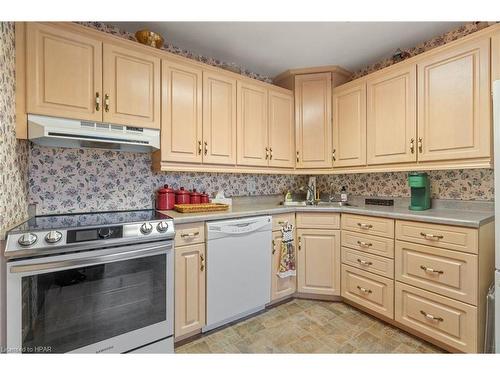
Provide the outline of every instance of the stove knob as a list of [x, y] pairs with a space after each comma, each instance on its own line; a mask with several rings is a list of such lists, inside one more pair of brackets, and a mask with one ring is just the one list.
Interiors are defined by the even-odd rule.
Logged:
[[99, 237], [105, 239], [111, 236], [112, 232], [110, 228], [103, 227], [105, 228], [99, 228], [98, 233]]
[[33, 233], [26, 233], [21, 236], [18, 241], [19, 245], [20, 245], [24, 247], [28, 247], [36, 243], [37, 239], [37, 235]]
[[140, 228], [141, 233], [145, 234], [146, 235], [151, 233], [153, 229], [153, 226], [149, 223], [144, 223]]
[[56, 243], [60, 241], [62, 237], [62, 233], [58, 231], [51, 231], [45, 236], [45, 240], [46, 242], [51, 244]]
[[157, 227], [157, 231], [161, 233], [163, 233], [167, 231], [169, 226], [167, 222], [163, 222], [158, 223]]

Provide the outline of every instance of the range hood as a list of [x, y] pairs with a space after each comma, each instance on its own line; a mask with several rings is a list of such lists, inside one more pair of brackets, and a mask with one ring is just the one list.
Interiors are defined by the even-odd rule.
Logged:
[[140, 152], [151, 152], [159, 149], [160, 143], [160, 131], [158, 130], [97, 122], [84, 121], [28, 114], [28, 139], [37, 144], [52, 147], [79, 148], [98, 148], [117, 151]]

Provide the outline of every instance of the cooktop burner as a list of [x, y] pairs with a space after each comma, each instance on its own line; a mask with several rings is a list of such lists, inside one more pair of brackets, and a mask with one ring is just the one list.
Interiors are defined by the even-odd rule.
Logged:
[[11, 230], [10, 233], [15, 233], [38, 230], [67, 229], [92, 226], [103, 226], [139, 222], [166, 220], [171, 218], [155, 210], [134, 210], [132, 211], [118, 211], [96, 212], [38, 216], [32, 218]]

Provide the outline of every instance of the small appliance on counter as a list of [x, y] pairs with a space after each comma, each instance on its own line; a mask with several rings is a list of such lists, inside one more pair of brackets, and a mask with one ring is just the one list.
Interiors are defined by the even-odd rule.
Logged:
[[417, 172], [412, 172], [408, 174], [408, 182], [410, 187], [411, 193], [410, 203], [409, 210], [420, 211], [430, 209], [431, 205], [430, 190], [430, 183], [429, 178], [427, 173]]
[[157, 197], [156, 202], [156, 209], [161, 210], [171, 210], [174, 208], [175, 202], [175, 191], [171, 188], [168, 187], [168, 185], [164, 185], [164, 187], [159, 189], [156, 196]]

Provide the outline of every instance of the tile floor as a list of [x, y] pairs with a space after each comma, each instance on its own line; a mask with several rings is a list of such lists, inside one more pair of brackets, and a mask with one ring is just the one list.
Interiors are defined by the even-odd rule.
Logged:
[[343, 303], [294, 299], [246, 320], [205, 335], [195, 340], [176, 347], [176, 353], [443, 353], [442, 350]]

